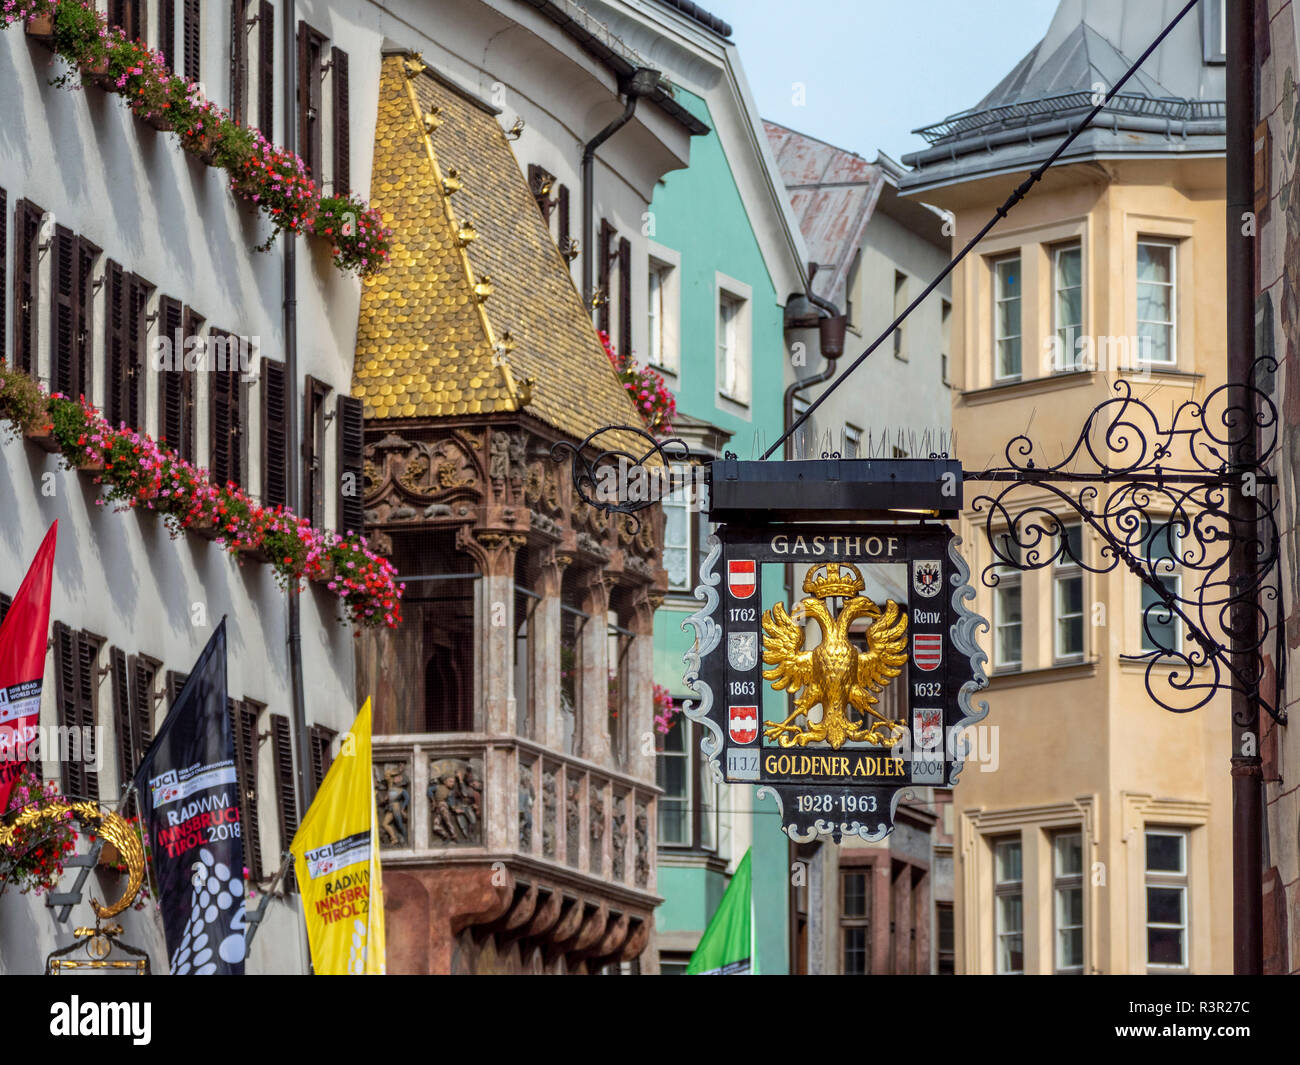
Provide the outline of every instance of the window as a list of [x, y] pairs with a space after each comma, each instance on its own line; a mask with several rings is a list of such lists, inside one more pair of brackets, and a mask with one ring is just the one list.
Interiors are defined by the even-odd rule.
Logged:
[[121, 28], [128, 40], [144, 40], [146, 33], [145, 8], [143, 0], [108, 0], [108, 24]]
[[626, 238], [620, 238], [617, 247], [618, 279], [618, 352], [629, 359], [633, 351], [633, 341], [631, 244]]
[[248, 12], [249, 0], [231, 0], [230, 7], [230, 110], [232, 119], [241, 125], [248, 125]]
[[260, 377], [262, 398], [262, 463], [261, 498], [265, 507], [288, 505], [288, 470], [285, 445], [288, 435], [289, 407], [290, 394], [285, 363], [262, 357]]
[[648, 307], [647, 314], [649, 362], [672, 373], [677, 373], [679, 363], [676, 310], [676, 276], [672, 265], [651, 258], [648, 276]]
[[158, 375], [159, 429], [161, 438], [189, 462], [195, 462], [195, 401], [196, 372], [193, 367], [186, 369], [187, 363], [195, 360], [185, 358], [187, 348], [192, 354], [200, 351], [203, 319], [171, 297], [164, 296], [159, 299], [159, 326], [161, 334], [172, 346], [174, 361], [171, 368], [162, 370]]
[[170, 73], [175, 73], [176, 43], [176, 0], [159, 0], [158, 7], [159, 51], [162, 56], [165, 69]]
[[1005, 533], [999, 537], [995, 561], [998, 582], [994, 588], [994, 666], [996, 670], [1019, 670], [1022, 664], [1023, 615], [1022, 610], [1022, 572], [1016, 568], [1021, 558], [1019, 546]]
[[62, 794], [73, 800], [99, 801], [99, 788], [95, 744], [99, 679], [98, 656], [104, 639], [85, 631], [74, 631], [60, 621], [53, 626], [56, 679], [57, 723], [61, 730], [58, 750], [45, 752], [45, 759], [60, 761]]
[[299, 132], [298, 149], [310, 176], [320, 184], [322, 173], [323, 147], [322, 96], [321, 92], [322, 64], [325, 37], [306, 23], [300, 21], [298, 27], [298, 90], [297, 99]]
[[870, 943], [870, 869], [843, 871], [841, 875], [841, 910], [840, 921], [842, 948], [842, 974], [847, 975], [865, 975], [871, 972]]
[[1176, 830], [1149, 829], [1146, 833], [1146, 910], [1148, 967], [1164, 969], [1187, 967], [1188, 957], [1186, 833]]
[[1138, 359], [1145, 363], [1171, 365], [1176, 362], [1176, 245], [1169, 242], [1139, 241], [1137, 252], [1137, 299]]
[[314, 790], [319, 790], [332, 762], [332, 744], [336, 735], [335, 731], [319, 725], [311, 725], [309, 729], [309, 744], [311, 759], [311, 770], [314, 783]]
[[312, 525], [318, 527], [324, 524], [325, 517], [325, 437], [326, 425], [325, 414], [326, 398], [331, 389], [329, 385], [308, 375], [306, 381], [302, 433], [303, 478], [302, 493], [302, 505]]
[[672, 473], [672, 491], [664, 493], [661, 503], [665, 516], [665, 536], [663, 562], [667, 572], [670, 591], [690, 595], [695, 588], [697, 564], [700, 554], [702, 540], [708, 536], [708, 523], [700, 515], [700, 499], [693, 475], [698, 472], [694, 466], [674, 466]]
[[719, 289], [717, 323], [717, 371], [718, 389], [721, 395], [742, 404], [748, 404], [750, 397], [750, 360], [745, 315], [747, 300], [725, 289]]
[[571, 250], [570, 220], [570, 196], [568, 187], [560, 183], [557, 194], [557, 246], [566, 259], [566, 268], [571, 259], [569, 254]]
[[[1177, 570], [1180, 545], [1180, 530], [1174, 520], [1149, 526], [1142, 539], [1141, 557], [1147, 574], [1154, 577], [1175, 600], [1181, 593], [1181, 577]], [[1143, 652], [1176, 652], [1181, 650], [1182, 629], [1179, 618], [1157, 591], [1144, 581], [1142, 585], [1142, 637], [1141, 646]]]
[[560, 661], [560, 705], [563, 735], [563, 749], [566, 754], [577, 755], [581, 748], [582, 667], [584, 660], [583, 633], [589, 616], [583, 609], [585, 599], [581, 585], [579, 572], [572, 565], [565, 569], [561, 582], [561, 629], [559, 653]]
[[1203, 59], [1206, 64], [1222, 64], [1226, 62], [1227, 37], [1226, 20], [1226, 0], [1205, 0], [1201, 5], [1203, 40]]
[[[610, 265], [613, 254], [612, 247], [617, 231], [607, 220], [601, 219], [597, 246], [595, 250], [597, 285], [600, 297], [600, 302], [597, 308], [597, 329], [609, 336], [612, 346], [610, 304], [612, 297], [610, 286]], [[631, 353], [618, 351], [620, 357]]]
[[670, 730], [663, 738], [663, 744], [657, 759], [657, 784], [664, 792], [658, 803], [659, 844], [671, 846], [691, 846], [693, 842], [692, 819], [693, 808], [691, 722], [682, 714], [676, 714]]
[[1083, 973], [1084, 960], [1083, 836], [1081, 832], [1062, 832], [1053, 837], [1053, 866], [1055, 953], [1055, 972], [1060, 973]]
[[238, 338], [214, 328], [210, 334], [209, 342], [213, 352], [207, 364], [210, 398], [209, 429], [210, 433], [209, 468], [213, 483], [222, 486], [232, 483], [238, 487], [246, 483], [247, 392], [241, 381]]
[[950, 370], [951, 332], [951, 319], [952, 303], [944, 298], [941, 302], [941, 351], [940, 358], [942, 383], [946, 386], [951, 387]]
[[333, 135], [332, 152], [333, 160], [332, 191], [335, 196], [347, 196], [350, 192], [350, 113], [348, 53], [334, 46], [331, 50], [330, 71], [332, 94], [332, 123]]
[[937, 975], [955, 975], [955, 924], [953, 902], [936, 902], [937, 946]]
[[846, 423], [844, 429], [844, 448], [842, 457], [848, 459], [861, 457], [861, 446], [863, 430], [853, 424]]
[[1079, 342], [1082, 330], [1083, 302], [1082, 271], [1082, 253], [1080, 243], [1055, 248], [1053, 252], [1053, 313], [1056, 360], [1053, 368], [1058, 372], [1080, 369]]
[[[901, 316], [907, 307], [907, 276], [903, 273], [895, 270], [894, 281], [893, 310], [895, 321]], [[904, 344], [906, 323], [902, 323], [893, 332], [893, 351], [896, 358], [906, 361], [907, 357]]]
[[1000, 380], [1020, 378], [1022, 371], [1021, 340], [1021, 295], [1020, 256], [1016, 255], [995, 261], [994, 267], [995, 320], [995, 377]]
[[1084, 612], [1083, 573], [1080, 564], [1082, 557], [1082, 532], [1080, 524], [1062, 526], [1061, 551], [1054, 563], [1053, 583], [1054, 595], [1055, 659], [1059, 662], [1080, 661], [1084, 655]]
[[1023, 897], [1022, 844], [1019, 838], [996, 841], [994, 846], [995, 898], [996, 973], [1001, 974], [1024, 974], [1023, 945]]
[[[161, 668], [161, 662], [144, 655], [129, 656], [122, 649], [115, 647], [110, 650], [110, 663], [118, 755], [118, 772], [119, 786], [131, 779], [152, 739], [156, 680]], [[128, 799], [126, 816], [133, 815], [137, 810], [136, 796], [132, 794]]]

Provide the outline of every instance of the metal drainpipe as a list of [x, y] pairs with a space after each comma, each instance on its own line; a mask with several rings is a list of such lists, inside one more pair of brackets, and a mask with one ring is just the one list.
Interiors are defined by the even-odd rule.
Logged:
[[627, 81], [624, 87], [626, 98], [624, 111], [584, 145], [581, 164], [581, 176], [583, 191], [582, 239], [586, 245], [581, 249], [582, 265], [582, 293], [588, 312], [592, 312], [593, 282], [593, 269], [595, 253], [594, 224], [594, 163], [596, 150], [632, 119], [640, 98], [651, 94], [658, 85], [660, 73], [652, 68], [639, 68]]
[[[289, 501], [295, 513], [301, 514], [301, 460], [299, 436], [299, 385], [297, 339], [296, 261], [297, 237], [291, 230], [284, 230], [284, 320], [286, 373], [289, 384], [286, 451], [287, 455]], [[313, 780], [310, 772], [310, 749], [306, 725], [301, 638], [301, 610], [300, 593], [295, 589], [288, 592], [288, 641], [294, 734], [296, 739], [298, 812], [300, 823], [314, 794]], [[281, 8], [283, 17], [284, 125], [283, 143], [288, 153], [296, 152], [297, 129], [295, 120], [297, 95], [295, 4], [287, 1]]]
[[[833, 354], [827, 354], [825, 344], [820, 344], [819, 349], [826, 363], [825, 369], [812, 377], [796, 381], [785, 390], [783, 406], [783, 431], [788, 432], [794, 423], [794, 402], [797, 395], [807, 389], [831, 379], [835, 373], [836, 360], [842, 353], [842, 348]], [[826, 311], [831, 319], [843, 317], [836, 305], [814, 293], [812, 289], [813, 279], [817, 271], [817, 264], [813, 262], [810, 266], [808, 282], [805, 295], [810, 302]], [[784, 458], [789, 461], [793, 456], [794, 438], [786, 439], [784, 447]]]
[[[1254, 210], [1254, 179], [1255, 76], [1254, 0], [1228, 0], [1227, 21], [1226, 247], [1228, 384], [1242, 386], [1249, 384], [1255, 349], [1254, 239], [1242, 236], [1243, 215]], [[1237, 975], [1261, 974], [1263, 966], [1262, 919], [1262, 867], [1263, 781], [1259, 747], [1260, 707], [1251, 693], [1233, 690], [1231, 699], [1232, 723], [1231, 777], [1232, 781], [1234, 970]], [[1245, 537], [1235, 543], [1230, 555], [1230, 578], [1236, 587], [1248, 587], [1254, 580], [1254, 563]], [[1238, 604], [1232, 622], [1237, 646], [1256, 646], [1257, 622], [1253, 605]], [[1230, 494], [1230, 517], [1238, 529], [1253, 528], [1256, 509], [1237, 487]], [[1249, 464], [1258, 453], [1255, 439], [1244, 439], [1235, 450], [1233, 463]], [[1238, 667], [1247, 676], [1253, 667], [1253, 653], [1233, 654]], [[1244, 409], [1245, 397], [1239, 391], [1231, 401]]]

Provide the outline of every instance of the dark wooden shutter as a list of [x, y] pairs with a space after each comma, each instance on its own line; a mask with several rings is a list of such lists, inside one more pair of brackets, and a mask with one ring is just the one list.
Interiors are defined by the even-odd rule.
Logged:
[[77, 684], [78, 724], [81, 729], [84, 797], [96, 802], [99, 797], [98, 774], [92, 767], [95, 762], [96, 725], [95, 714], [99, 678], [97, 668], [98, 654], [102, 641], [82, 631], [77, 637]]
[[351, 533], [362, 534], [364, 524], [363, 485], [364, 443], [363, 402], [355, 397], [340, 394], [337, 399], [338, 465], [338, 475], [340, 487], [338, 513], [338, 531], [345, 535]]
[[130, 388], [127, 329], [128, 286], [126, 273], [119, 263], [109, 259], [105, 268], [105, 338], [106, 384], [104, 410], [107, 421], [114, 427], [127, 422], [127, 395]]
[[166, 69], [170, 72], [175, 72], [176, 39], [175, 0], [159, 0], [159, 46], [158, 50], [163, 57]]
[[243, 842], [244, 859], [253, 880], [261, 879], [262, 871], [258, 809], [257, 737], [258, 706], [253, 703], [231, 699], [228, 703], [231, 721], [240, 805], [241, 835]]
[[[159, 436], [169, 448], [178, 449], [181, 445], [184, 426], [184, 408], [182, 388], [178, 379], [180, 375], [174, 368], [163, 368], [158, 375], [159, 412], [158, 417]], [[178, 345], [183, 345], [184, 339], [181, 331], [183, 322], [183, 307], [178, 301], [168, 296], [162, 296], [159, 301], [158, 312], [158, 324], [161, 337], [167, 346], [164, 350], [171, 351], [173, 360], [183, 359], [183, 347], [178, 351]]]
[[289, 718], [285, 715], [271, 713], [269, 717], [270, 721], [276, 777], [276, 785], [281, 851], [287, 851], [298, 826], [293, 755]]
[[78, 365], [76, 332], [78, 321], [78, 272], [76, 266], [77, 237], [66, 227], [59, 225], [55, 227], [52, 248], [51, 285], [51, 390], [62, 393], [75, 400], [79, 396], [80, 369]]
[[188, 679], [188, 674], [177, 671], [168, 671], [166, 682], [169, 713]]
[[325, 431], [325, 401], [331, 386], [308, 375], [304, 393], [304, 415], [302, 421], [301, 451], [303, 466], [302, 506], [312, 525], [319, 528], [324, 522], [324, 502], [325, 458], [323, 446]]
[[262, 417], [262, 503], [267, 506], [284, 506], [288, 504], [288, 473], [286, 452], [288, 447], [289, 393], [285, 363], [263, 358], [261, 363]]
[[247, 100], [247, 78], [248, 62], [247, 47], [246, 0], [230, 0], [231, 17], [230, 30], [230, 109], [233, 120], [242, 125], [246, 123]]
[[[241, 486], [244, 481], [243, 461], [246, 417], [237, 354], [234, 361], [210, 360], [208, 378], [210, 385], [210, 444], [209, 467], [213, 482], [224, 487], [229, 481]], [[219, 343], [228, 355], [236, 339], [225, 331], [211, 330], [209, 343], [215, 348]]]
[[148, 364], [148, 305], [153, 289], [151, 283], [132, 273], [126, 280], [126, 306], [125, 335], [128, 382], [126, 396], [125, 419], [130, 427], [142, 430], [145, 424], [146, 387]]
[[[98, 800], [98, 776], [91, 767], [94, 761], [95, 707], [98, 680], [97, 657], [101, 641], [89, 633], [75, 632], [60, 621], [54, 624], [57, 720], [61, 729], [74, 729], [80, 732], [76, 746], [69, 739], [67, 750], [48, 751], [46, 755], [58, 758], [61, 766], [61, 783], [64, 795], [78, 799]], [[61, 732], [58, 744], [62, 744], [67, 732]]]
[[154, 712], [154, 690], [157, 674], [162, 665], [159, 661], [144, 655], [136, 655], [131, 663], [131, 710], [133, 726], [136, 738], [136, 766], [152, 741], [154, 734], [153, 722]]
[[632, 356], [632, 306], [631, 245], [627, 238], [620, 238], [618, 245], [619, 330], [618, 349], [620, 355], [626, 359]]
[[76, 395], [84, 395], [88, 401], [93, 402], [93, 350], [94, 297], [95, 293], [93, 271], [101, 250], [84, 238], [78, 238], [76, 244], [76, 284], [77, 302], [75, 306], [74, 338], [75, 360], [77, 368]]
[[562, 251], [566, 249], [570, 235], [570, 211], [569, 190], [566, 185], [561, 184], [558, 188], [557, 196], [558, 218], [558, 246]]
[[275, 12], [269, 0], [260, 0], [258, 12], [258, 127], [268, 140], [273, 140], [274, 107], [275, 45], [274, 28]]
[[[79, 726], [76, 636], [66, 624], [56, 621], [53, 626], [56, 681], [56, 720], [58, 725], [66, 730]], [[83, 763], [70, 759], [60, 759], [61, 785], [64, 795], [76, 798], [85, 798], [84, 791]], [[46, 753], [58, 758], [58, 749]]]
[[7, 269], [8, 241], [8, 218], [7, 195], [4, 189], [0, 187], [0, 361], [5, 361], [7, 354], [7, 329], [8, 279]]
[[39, 256], [38, 247], [41, 221], [44, 210], [28, 200], [21, 200], [16, 204], [14, 230], [14, 364], [32, 375], [37, 370], [37, 318], [39, 299], [38, 272]]
[[4, 593], [0, 593], [0, 624], [2, 624], [7, 613], [12, 604], [12, 597]]
[[183, 41], [184, 77], [195, 82], [201, 81], [201, 30], [202, 20], [200, 0], [184, 0], [183, 17]]
[[331, 74], [333, 93], [333, 195], [346, 197], [350, 192], [350, 121], [348, 53], [336, 47], [331, 50]]
[[312, 763], [311, 767], [315, 791], [319, 789], [332, 763], [331, 749], [333, 739], [338, 733], [322, 726], [312, 725], [309, 731], [309, 738]]
[[[134, 727], [131, 696], [130, 675], [127, 655], [121, 648], [113, 647], [110, 651], [110, 662], [114, 716], [117, 744], [118, 779], [123, 789], [132, 778], [141, 752], [138, 747]], [[126, 817], [134, 816], [136, 807], [133, 794], [121, 811]]]
[[610, 331], [610, 310], [612, 295], [610, 288], [610, 263], [611, 255], [610, 248], [615, 232], [614, 228], [603, 218], [600, 225], [598, 242], [595, 250], [597, 270], [597, 283], [602, 295], [602, 301], [598, 309], [597, 320], [597, 328], [608, 335]]
[[109, 0], [108, 9], [108, 22], [121, 28], [128, 40], [144, 39], [146, 33], [145, 14], [143, 0]]
[[[181, 389], [183, 412], [183, 433], [180, 445], [180, 453], [183, 458], [192, 463], [197, 462], [196, 437], [196, 414], [197, 408], [196, 391], [198, 370], [189, 366], [190, 360], [187, 356], [184, 370], [174, 375], [177, 379]], [[187, 350], [191, 338], [198, 337], [205, 320], [186, 306], [183, 317], [183, 326]], [[202, 347], [195, 347], [195, 353], [202, 352]]]

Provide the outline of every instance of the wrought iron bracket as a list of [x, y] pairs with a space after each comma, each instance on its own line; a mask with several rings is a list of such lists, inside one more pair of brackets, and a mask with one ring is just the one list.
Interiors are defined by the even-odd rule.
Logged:
[[[1250, 383], [1218, 386], [1201, 401], [1183, 401], [1165, 425], [1152, 407], [1134, 395], [1131, 382], [1123, 377], [1114, 384], [1115, 395], [1092, 409], [1072, 449], [1056, 464], [1040, 464], [1035, 443], [1023, 434], [1006, 445], [1004, 466], [962, 473], [964, 481], [989, 485], [971, 501], [971, 510], [982, 515], [994, 558], [982, 571], [983, 584], [992, 588], [1007, 574], [1070, 564], [1097, 575], [1125, 566], [1153, 593], [1142, 612], [1146, 651], [1120, 657], [1145, 664], [1146, 691], [1157, 704], [1175, 713], [1200, 709], [1221, 689], [1247, 693], [1255, 721], [1259, 707], [1283, 724], [1281, 632], [1265, 605], [1281, 603], [1276, 478], [1266, 465], [1277, 447], [1278, 416], [1265, 379], [1277, 369], [1275, 361], [1257, 360]], [[1074, 544], [1066, 532], [1076, 516], [1102, 543], [1096, 556]], [[1277, 687], [1271, 702], [1262, 692], [1270, 636], [1276, 643]], [[1233, 554], [1248, 559], [1247, 567], [1232, 572]]]

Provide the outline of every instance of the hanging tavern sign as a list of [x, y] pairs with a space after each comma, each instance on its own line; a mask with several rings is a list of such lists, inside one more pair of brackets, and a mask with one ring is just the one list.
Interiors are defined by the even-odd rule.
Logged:
[[[985, 713], [971, 708], [971, 694], [985, 684], [974, 628], [981, 620], [966, 608], [969, 572], [948, 527], [933, 524], [720, 525], [712, 538], [696, 595], [705, 605], [687, 622], [696, 628], [697, 647], [688, 658], [687, 682], [700, 698], [685, 713], [704, 726], [703, 750], [717, 779], [762, 785], [777, 797], [786, 834], [799, 841], [853, 834], [868, 840], [881, 839], [892, 830], [897, 803], [908, 786], [951, 787], [960, 772], [966, 743], [960, 733]], [[786, 566], [799, 575], [792, 599], [786, 599]]]

